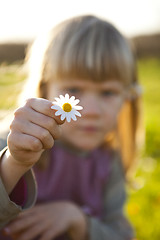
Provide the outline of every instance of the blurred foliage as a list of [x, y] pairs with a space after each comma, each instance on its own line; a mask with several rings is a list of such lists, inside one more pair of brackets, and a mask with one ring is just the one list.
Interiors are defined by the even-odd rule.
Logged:
[[[126, 212], [135, 229], [138, 240], [160, 240], [160, 230], [159, 226], [160, 218], [160, 193], [159, 189], [160, 179], [160, 112], [160, 59], [144, 59], [138, 61], [138, 71], [140, 82], [143, 87], [143, 96], [144, 118], [145, 132], [146, 130], [145, 147], [141, 155], [141, 158], [136, 171], [134, 182], [132, 183], [133, 187], [128, 187], [129, 197], [126, 206]], [[19, 67], [12, 66], [6, 67], [0, 66], [0, 110], [11, 109], [15, 106], [17, 97], [20, 92], [24, 82], [25, 75], [21, 72]]]
[[144, 103], [144, 118], [146, 129], [146, 154], [150, 155], [154, 157], [159, 157], [160, 155], [160, 147], [159, 149], [160, 143], [160, 59], [149, 59], [151, 60], [146, 60], [140, 61], [138, 65], [140, 82], [141, 82], [144, 87], [143, 101]]
[[0, 109], [7, 110], [9, 110], [15, 107], [17, 99], [18, 96], [22, 89], [25, 77], [25, 75], [20, 65], [9, 65], [11, 66], [4, 65], [0, 65]]
[[160, 229], [159, 225], [160, 219], [160, 186], [159, 188], [160, 180], [160, 59], [143, 59], [138, 62], [138, 71], [140, 82], [143, 87], [143, 99], [145, 134], [145, 146], [141, 154], [141, 158], [136, 172], [135, 177], [133, 184], [133, 188], [129, 186], [128, 193], [129, 191], [129, 196], [126, 208], [128, 216], [134, 227], [137, 235], [138, 240], [160, 240]]

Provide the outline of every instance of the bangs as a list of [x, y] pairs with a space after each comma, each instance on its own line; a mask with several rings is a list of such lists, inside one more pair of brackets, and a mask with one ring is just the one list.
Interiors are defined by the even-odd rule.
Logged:
[[132, 81], [131, 76], [133, 76], [133, 59], [131, 51], [127, 41], [122, 36], [114, 27], [114, 26], [104, 21], [92, 16], [88, 16], [81, 18], [75, 18], [75, 21], [68, 21], [64, 22], [56, 29], [52, 32], [52, 36], [51, 43], [46, 53], [45, 60], [46, 58], [46, 69], [48, 74], [49, 72], [48, 78], [52, 80], [55, 79], [82, 79], [89, 79], [97, 82], [109, 80], [113, 79], [122, 81], [124, 84], [128, 84]]

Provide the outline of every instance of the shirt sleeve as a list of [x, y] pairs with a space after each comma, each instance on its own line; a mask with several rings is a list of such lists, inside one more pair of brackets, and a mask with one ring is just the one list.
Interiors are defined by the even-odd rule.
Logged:
[[[0, 176], [0, 229], [4, 227], [7, 223], [17, 216], [20, 212], [33, 206], [36, 200], [37, 194], [37, 188], [35, 178], [32, 170], [30, 170], [24, 174], [23, 179], [22, 181], [26, 183], [25, 184], [21, 184], [21, 188], [19, 187], [20, 185], [19, 183], [16, 185], [13, 191], [14, 192], [18, 193], [22, 195], [24, 194], [26, 195], [21, 197], [24, 199], [25, 197], [25, 201], [22, 206], [15, 203], [14, 200], [14, 194], [11, 193], [11, 199], [8, 195], [5, 188], [2, 180]], [[6, 148], [0, 152], [0, 160], [6, 150]], [[27, 188], [24, 191], [23, 187]]]
[[126, 218], [124, 214], [123, 208], [125, 203], [126, 198], [125, 185], [125, 181], [121, 163], [121, 161], [117, 158], [113, 160], [112, 169], [111, 167], [110, 177], [106, 185], [104, 193], [104, 216], [102, 220], [92, 217], [88, 217], [89, 227], [89, 239], [92, 240], [130, 240], [134, 238], [134, 233], [132, 228], [130, 224]]

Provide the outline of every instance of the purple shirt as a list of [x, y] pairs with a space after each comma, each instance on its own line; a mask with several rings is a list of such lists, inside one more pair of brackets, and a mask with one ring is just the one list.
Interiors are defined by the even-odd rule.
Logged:
[[86, 213], [96, 217], [101, 218], [103, 214], [103, 192], [109, 173], [109, 163], [110, 159], [109, 155], [109, 151], [103, 150], [98, 149], [92, 152], [88, 153], [80, 153], [78, 154], [63, 146], [57, 144], [53, 148], [51, 152], [51, 160], [47, 169], [44, 171], [34, 168], [35, 174], [37, 180], [38, 188], [38, 193], [37, 202], [40, 203], [52, 201], [64, 200], [68, 200], [73, 202], [79, 205], [84, 211]]

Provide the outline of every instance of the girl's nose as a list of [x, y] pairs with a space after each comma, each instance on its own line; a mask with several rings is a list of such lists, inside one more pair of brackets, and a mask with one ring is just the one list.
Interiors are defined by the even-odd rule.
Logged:
[[89, 116], [100, 116], [98, 115], [102, 114], [101, 107], [101, 103], [99, 98], [97, 97], [99, 96], [90, 95], [86, 95], [88, 96], [83, 97], [83, 99], [81, 99], [81, 104], [83, 107], [82, 113], [84, 117], [86, 115]]

